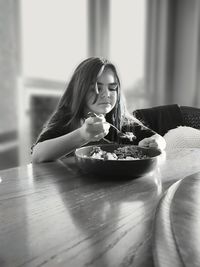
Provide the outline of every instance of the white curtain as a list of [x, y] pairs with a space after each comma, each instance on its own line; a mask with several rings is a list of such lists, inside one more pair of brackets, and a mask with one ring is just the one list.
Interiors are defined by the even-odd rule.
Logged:
[[146, 52], [146, 84], [147, 96], [150, 100], [150, 106], [176, 103], [180, 105], [184, 105], [200, 107], [200, 80], [199, 76], [200, 70], [200, 0], [147, 0], [148, 5], [147, 12], [147, 29]]

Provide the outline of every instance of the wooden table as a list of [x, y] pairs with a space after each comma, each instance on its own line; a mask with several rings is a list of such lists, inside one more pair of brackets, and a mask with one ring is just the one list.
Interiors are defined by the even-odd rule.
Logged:
[[123, 181], [101, 181], [95, 178], [85, 179], [77, 170], [72, 157], [65, 162], [60, 162], [30, 165], [6, 170], [0, 172], [0, 267], [25, 266], [41, 266], [46, 267], [63, 266], [67, 267], [96, 266], [106, 267], [113, 266], [154, 266], [152, 254], [152, 243], [155, 210], [164, 190], [177, 180], [200, 170], [199, 160], [200, 156], [200, 149], [186, 149], [181, 151], [172, 151], [166, 155], [166, 159], [154, 172], [138, 179]]
[[154, 246], [154, 261], [156, 266], [165, 267], [178, 266], [191, 267], [200, 267], [200, 172], [197, 173], [190, 175], [172, 185], [167, 191], [159, 203], [155, 218], [154, 229], [153, 248]]

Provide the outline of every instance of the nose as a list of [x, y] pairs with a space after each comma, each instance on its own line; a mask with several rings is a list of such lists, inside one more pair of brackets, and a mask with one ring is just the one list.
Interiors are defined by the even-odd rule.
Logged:
[[101, 97], [110, 97], [110, 91], [107, 85], [105, 85], [104, 84], [103, 89], [101, 93]]

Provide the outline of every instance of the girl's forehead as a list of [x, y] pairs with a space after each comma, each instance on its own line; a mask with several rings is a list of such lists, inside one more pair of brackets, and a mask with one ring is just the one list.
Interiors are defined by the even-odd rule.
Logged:
[[112, 69], [108, 68], [106, 69], [105, 69], [99, 74], [97, 78], [97, 82], [102, 83], [108, 84], [109, 83], [116, 83], [117, 81], [116, 76]]

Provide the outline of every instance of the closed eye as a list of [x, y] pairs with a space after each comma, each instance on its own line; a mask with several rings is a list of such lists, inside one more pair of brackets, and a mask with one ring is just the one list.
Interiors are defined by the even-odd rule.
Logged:
[[[112, 91], [116, 91], [118, 87], [118, 84], [116, 83], [111, 83], [107, 85], [109, 90]], [[98, 89], [100, 92], [103, 88], [103, 84], [101, 83], [97, 83]]]
[[108, 87], [110, 91], [116, 91], [118, 87], [118, 84], [114, 83], [113, 84], [109, 84]]

